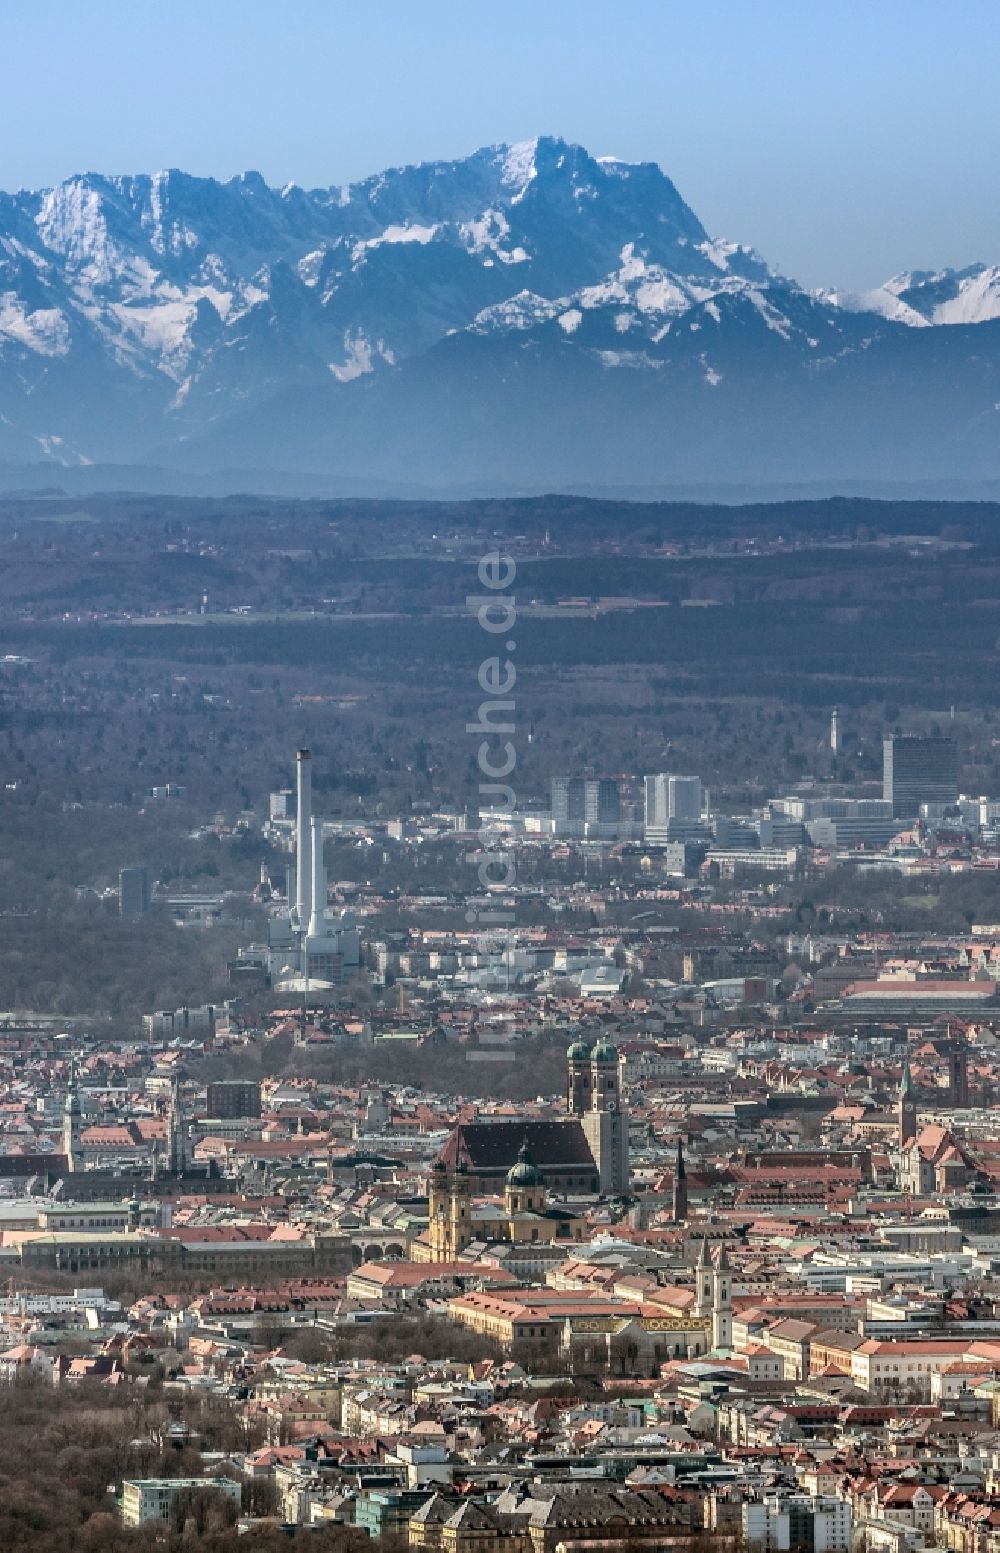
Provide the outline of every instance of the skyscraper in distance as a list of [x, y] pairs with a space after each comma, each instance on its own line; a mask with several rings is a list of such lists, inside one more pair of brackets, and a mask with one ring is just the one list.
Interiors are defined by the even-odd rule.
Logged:
[[951, 804], [958, 799], [958, 752], [956, 742], [951, 738], [891, 735], [883, 740], [883, 800], [892, 804], [893, 818], [916, 819], [922, 803]]
[[702, 790], [700, 778], [696, 776], [670, 775], [668, 785], [668, 820], [696, 821], [700, 819], [702, 807]]
[[121, 870], [119, 876], [119, 913], [123, 920], [135, 920], [148, 913], [150, 906], [150, 890], [147, 869], [140, 867], [128, 867]]

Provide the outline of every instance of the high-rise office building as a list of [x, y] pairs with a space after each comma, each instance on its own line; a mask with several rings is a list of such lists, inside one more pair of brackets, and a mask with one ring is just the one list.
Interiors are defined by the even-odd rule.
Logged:
[[552, 818], [557, 825], [572, 821], [583, 821], [585, 814], [585, 803], [584, 784], [582, 779], [563, 776], [550, 778], [550, 806]]
[[617, 823], [621, 817], [621, 802], [619, 784], [614, 778], [585, 779], [584, 807], [586, 820], [590, 822], [607, 823]]
[[616, 779], [604, 778], [552, 777], [550, 781], [550, 799], [551, 815], [558, 831], [567, 826], [578, 826], [582, 828], [584, 824], [614, 824], [621, 820], [621, 802], [619, 785]]
[[150, 906], [150, 892], [148, 874], [145, 868], [137, 867], [126, 867], [119, 872], [119, 915], [125, 920], [135, 920], [148, 913]]
[[703, 801], [702, 785], [699, 777], [664, 773], [646, 776], [644, 780], [645, 811], [644, 816], [646, 829], [664, 827], [671, 819], [683, 822], [697, 822], [701, 818]]
[[883, 799], [892, 805], [892, 815], [897, 818], [914, 819], [918, 814], [923, 803], [952, 804], [958, 800], [958, 752], [956, 742], [948, 738], [892, 735], [883, 740]]
[[644, 814], [645, 839], [654, 845], [661, 845], [669, 841], [681, 841], [707, 837], [708, 833], [702, 821], [704, 795], [699, 777], [665, 773], [646, 776], [644, 780], [645, 805]]
[[668, 785], [668, 820], [675, 819], [681, 821], [697, 821], [701, 818], [702, 804], [702, 790], [700, 778], [695, 776], [670, 775]]
[[665, 827], [669, 812], [668, 775], [664, 774], [646, 775], [644, 782], [644, 822], [647, 830]]

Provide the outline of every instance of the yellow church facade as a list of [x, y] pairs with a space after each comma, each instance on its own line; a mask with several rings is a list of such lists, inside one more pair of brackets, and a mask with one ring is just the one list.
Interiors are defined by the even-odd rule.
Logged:
[[580, 1242], [586, 1238], [586, 1220], [582, 1215], [549, 1205], [543, 1176], [533, 1162], [527, 1145], [523, 1145], [517, 1162], [509, 1172], [505, 1183], [502, 1214], [494, 1203], [476, 1204], [472, 1201], [468, 1175], [460, 1168], [450, 1175], [441, 1163], [433, 1168], [428, 1189], [428, 1231], [418, 1238], [411, 1244], [411, 1259], [417, 1262], [434, 1263], [458, 1261], [472, 1241], [504, 1241], [514, 1243], [548, 1244], [555, 1241]]

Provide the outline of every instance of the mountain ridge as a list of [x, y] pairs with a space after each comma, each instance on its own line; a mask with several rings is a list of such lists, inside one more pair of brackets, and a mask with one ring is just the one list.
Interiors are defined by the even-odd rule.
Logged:
[[462, 160], [413, 164], [326, 189], [274, 188], [252, 171], [222, 182], [181, 172], [75, 175], [52, 189], [0, 194], [0, 461], [161, 465], [191, 474], [227, 467], [269, 467], [438, 488], [471, 482], [542, 485], [793, 479], [992, 479], [1000, 475], [1000, 267], [979, 264], [956, 270], [907, 272], [866, 293], [812, 292], [772, 270], [752, 248], [711, 237], [671, 181], [654, 162], [627, 163], [548, 137], [482, 148]]

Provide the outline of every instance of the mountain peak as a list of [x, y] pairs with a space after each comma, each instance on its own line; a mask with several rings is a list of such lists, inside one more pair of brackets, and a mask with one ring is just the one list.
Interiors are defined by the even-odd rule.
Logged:
[[503, 145], [499, 149], [502, 157], [501, 172], [501, 181], [504, 186], [515, 191], [514, 199], [521, 197], [529, 184], [537, 175], [536, 158], [539, 145], [539, 137]]
[[249, 169], [238, 174], [230, 181], [233, 185], [255, 191], [271, 192], [270, 187], [259, 170]]
[[881, 288], [926, 323], [955, 325], [984, 323], [1000, 319], [1000, 267], [977, 263], [958, 269], [948, 267], [937, 271], [921, 270], [905, 272], [893, 277]]

